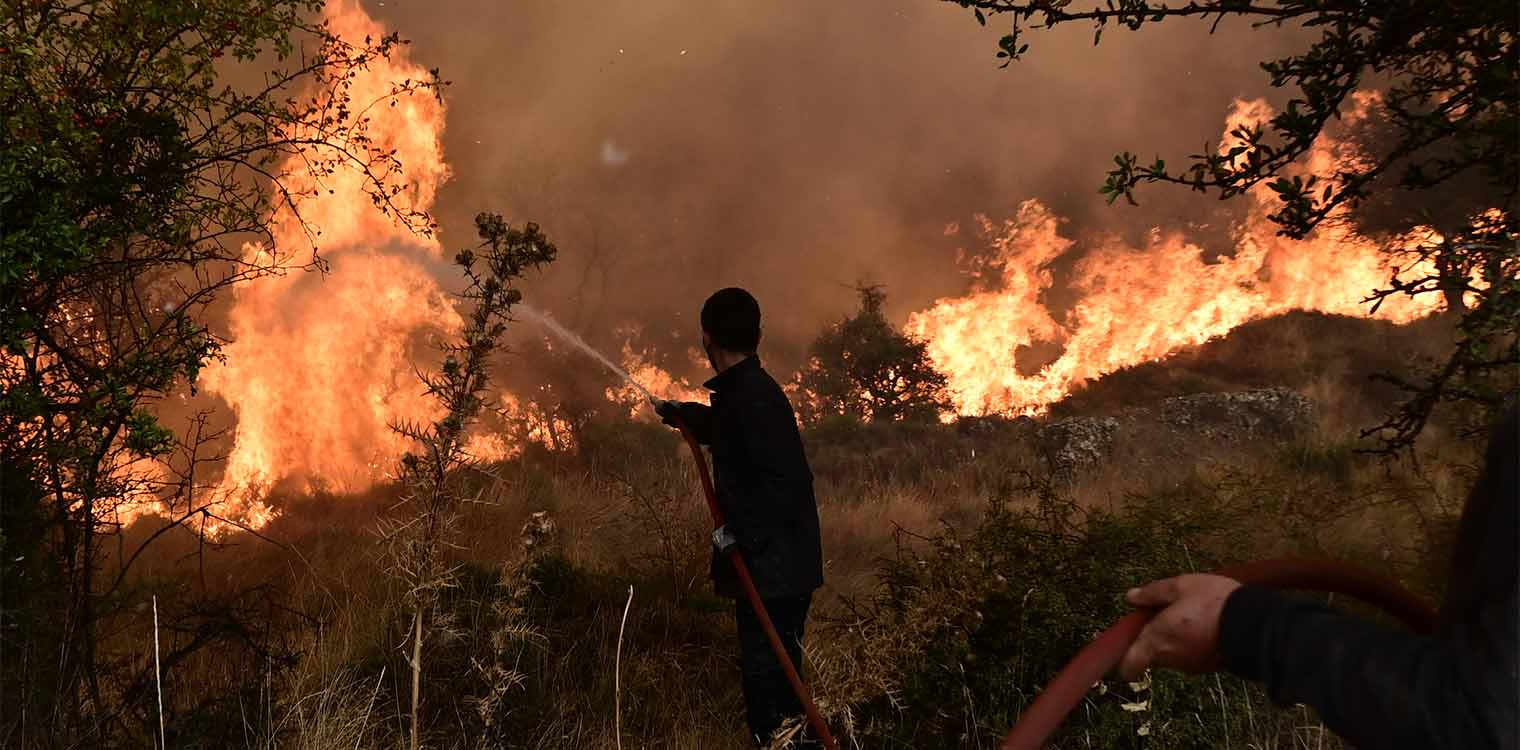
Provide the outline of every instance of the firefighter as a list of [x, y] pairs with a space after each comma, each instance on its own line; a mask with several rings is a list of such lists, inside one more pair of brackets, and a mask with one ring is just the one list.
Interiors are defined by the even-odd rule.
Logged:
[[804, 712], [725, 554], [735, 545], [746, 562], [759, 595], [794, 665], [800, 670], [805, 624], [814, 591], [823, 584], [820, 529], [811, 473], [792, 406], [778, 383], [762, 366], [757, 351], [761, 336], [761, 311], [754, 297], [741, 288], [723, 288], [707, 299], [700, 314], [703, 348], [716, 375], [703, 385], [711, 392], [709, 405], [687, 402], [659, 401], [654, 407], [667, 425], [685, 425], [711, 452], [717, 501], [727, 523], [714, 532], [710, 573], [717, 593], [734, 600], [747, 724], [754, 741], [763, 748], [783, 722]]

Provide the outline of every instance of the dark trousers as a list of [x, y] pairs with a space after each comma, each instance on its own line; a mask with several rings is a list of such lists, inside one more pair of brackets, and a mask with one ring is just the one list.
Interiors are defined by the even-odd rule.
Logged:
[[[804, 710], [793, 690], [756, 614], [745, 599], [736, 601], [736, 618], [741, 654], [741, 674], [748, 727], [758, 746], [763, 747], [787, 718], [803, 716]], [[764, 605], [793, 664], [802, 673], [802, 642], [805, 624], [812, 597], [810, 593], [801, 596], [764, 599]], [[803, 749], [820, 747], [805, 739], [795, 747]]]

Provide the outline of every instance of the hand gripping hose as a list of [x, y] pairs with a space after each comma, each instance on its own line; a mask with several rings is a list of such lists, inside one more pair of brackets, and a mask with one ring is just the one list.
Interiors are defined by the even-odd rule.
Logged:
[[[837, 750], [837, 745], [787, 652], [766, 610], [738, 548], [736, 544], [728, 548], [727, 555], [735, 570], [738, 579], [795, 694], [805, 710], [807, 718], [817, 738], [829, 750]], [[676, 419], [677, 425], [691, 450], [716, 529], [725, 525], [725, 519], [717, 502], [713, 483], [703, 451], [695, 437], [685, 425]]]
[[[1437, 615], [1429, 605], [1388, 579], [1352, 565], [1330, 561], [1284, 558], [1230, 566], [1214, 572], [1244, 583], [1286, 589], [1316, 590], [1350, 596], [1383, 609], [1416, 632], [1428, 633], [1434, 630]], [[1136, 610], [1122, 618], [1099, 635], [1076, 655], [1024, 712], [1000, 746], [1000, 750], [1039, 750], [1091, 688], [1114, 668], [1158, 610]]]

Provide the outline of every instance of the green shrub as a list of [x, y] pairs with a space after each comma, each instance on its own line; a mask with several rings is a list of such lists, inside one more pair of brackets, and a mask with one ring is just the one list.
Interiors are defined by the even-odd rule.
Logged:
[[[881, 678], [855, 680], [853, 719], [868, 747], [978, 747], [996, 743], [1057, 671], [1099, 632], [1131, 610], [1121, 598], [1126, 588], [1155, 579], [1212, 568], [1250, 550], [1241, 546], [1247, 517], [1232, 512], [1242, 497], [1188, 486], [1134, 499], [1119, 511], [1083, 511], [1042, 484], [1031, 481], [1022, 491], [1032, 501], [1016, 507], [1004, 498], [990, 504], [979, 527], [967, 534], [951, 529], [931, 538], [901, 538], [897, 556], [883, 564], [881, 591], [868, 602], [853, 604], [850, 617], [832, 624], [831, 637], [850, 640], [850, 666]], [[1308, 726], [1304, 713], [1274, 711], [1259, 690], [1230, 678], [1193, 679], [1170, 673], [1157, 673], [1138, 683], [1104, 682], [1092, 692], [1050, 744], [1055, 748], [1220, 748], [1292, 734]]]

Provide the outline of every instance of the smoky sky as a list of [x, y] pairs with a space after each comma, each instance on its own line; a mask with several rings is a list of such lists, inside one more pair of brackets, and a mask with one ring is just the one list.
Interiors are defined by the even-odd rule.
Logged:
[[982, 28], [958, 6], [926, 0], [734, 1], [618, 0], [366, 0], [367, 10], [414, 42], [409, 54], [450, 81], [445, 151], [454, 173], [435, 207], [445, 247], [471, 245], [472, 214], [485, 209], [540, 223], [561, 248], [560, 260], [526, 286], [527, 297], [604, 346], [617, 346], [616, 327], [642, 325], [644, 340], [681, 364], [696, 341], [696, 313], [706, 295], [721, 286], [742, 285], [759, 297], [765, 314], [767, 356], [789, 372], [821, 326], [853, 309], [855, 281], [885, 284], [894, 321], [966, 286], [954, 251], [977, 242], [971, 232], [945, 236], [948, 222], [969, 226], [974, 213], [1004, 218], [1024, 199], [1038, 198], [1069, 219], [1068, 235], [1219, 224], [1220, 202], [1180, 189], [1145, 189], [1139, 207], [1107, 206], [1097, 191], [1114, 154], [1126, 150], [1179, 163], [1218, 136], [1235, 97], [1280, 99], [1258, 64], [1300, 47], [1303, 32], [1225, 23], [1212, 35], [1204, 22], [1172, 21], [1135, 33], [1111, 27], [1095, 48], [1091, 27], [1080, 24], [1030, 34], [1028, 57], [1002, 70], [996, 57], [999, 18]]

